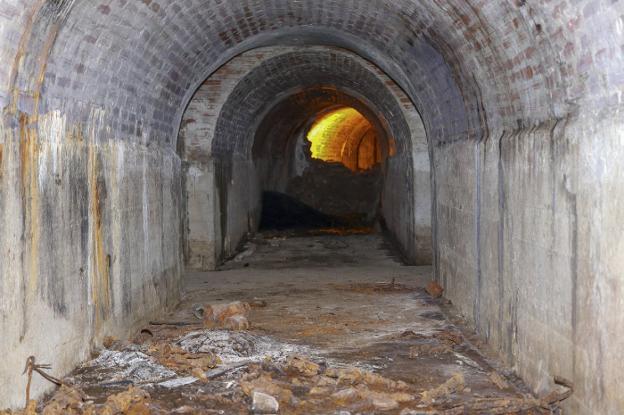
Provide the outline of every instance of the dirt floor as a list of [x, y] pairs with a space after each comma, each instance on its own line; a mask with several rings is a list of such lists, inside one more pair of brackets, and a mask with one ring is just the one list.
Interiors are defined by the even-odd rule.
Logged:
[[225, 264], [220, 272], [187, 274], [184, 301], [176, 310], [145, 327], [131, 342], [110, 339], [94, 360], [87, 362], [61, 382], [66, 384], [44, 402], [30, 404], [30, 413], [40, 410], [44, 413], [135, 414], [162, 413], [193, 414], [230, 414], [269, 413], [292, 414], [538, 414], [561, 413], [556, 404], [570, 393], [564, 386], [541, 398], [528, 394], [521, 381], [496, 363], [443, 298], [434, 298], [436, 286], [430, 285], [431, 267], [404, 267], [380, 236], [361, 232], [348, 235], [332, 230], [312, 235], [263, 234], [254, 238], [237, 257]]

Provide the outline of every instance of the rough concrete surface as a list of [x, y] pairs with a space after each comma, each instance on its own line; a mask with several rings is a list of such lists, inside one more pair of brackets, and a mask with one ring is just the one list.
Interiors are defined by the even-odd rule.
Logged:
[[[622, 176], [624, 64], [624, 2], [616, 0], [489, 1], [475, 0], [227, 0], [128, 1], [124, 0], [0, 0], [0, 356], [0, 403], [11, 408], [22, 404], [25, 378], [19, 376], [29, 355], [52, 365], [59, 375], [69, 372], [107, 333], [121, 335], [176, 302], [184, 255], [196, 268], [213, 267], [258, 225], [261, 184], [275, 165], [267, 158], [254, 158], [252, 135], [258, 134], [266, 106], [297, 91], [306, 97], [313, 80], [342, 88], [342, 93], [323, 93], [327, 99], [362, 103], [396, 140], [397, 156], [385, 165], [386, 186], [380, 196], [385, 224], [406, 257], [416, 262], [431, 235], [434, 275], [448, 296], [479, 332], [536, 392], [550, 388], [553, 376], [564, 376], [574, 384], [574, 394], [564, 407], [570, 414], [624, 414], [622, 349], [624, 345], [623, 324]], [[295, 50], [269, 59], [248, 73], [264, 74], [228, 91], [221, 98], [234, 104], [221, 120], [225, 135], [215, 126], [216, 136], [242, 138], [223, 142], [217, 149], [233, 156], [218, 163], [207, 157], [191, 169], [177, 140], [185, 111], [203, 82], [234, 59], [264, 47], [288, 47]], [[423, 124], [416, 136], [403, 109], [411, 104]], [[36, 380], [32, 396], [40, 397], [49, 387]], [[191, 219], [184, 212], [199, 210]], [[198, 201], [186, 197], [195, 191]]]
[[[540, 406], [538, 399], [530, 396], [522, 382], [475, 345], [473, 336], [462, 324], [449, 321], [453, 313], [444, 300], [431, 298], [423, 288], [431, 277], [431, 267], [404, 267], [391, 253], [383, 239], [377, 235], [303, 235], [267, 234], [254, 239], [259, 248], [246, 259], [247, 263], [229, 262], [221, 272], [187, 274], [185, 281], [185, 295], [182, 303], [176, 310], [145, 328], [132, 343], [115, 341], [95, 359], [86, 363], [66, 380], [72, 387], [82, 389], [100, 407], [132, 385], [150, 394], [146, 406], [150, 413], [261, 413], [317, 414], [367, 413], [405, 414], [438, 411], [452, 413], [475, 413], [477, 407], [495, 413], [551, 414]], [[239, 331], [205, 328], [196, 312], [211, 307], [224, 311], [227, 303], [236, 313], [248, 313], [251, 329]], [[239, 305], [242, 299], [252, 306], [249, 311]]]

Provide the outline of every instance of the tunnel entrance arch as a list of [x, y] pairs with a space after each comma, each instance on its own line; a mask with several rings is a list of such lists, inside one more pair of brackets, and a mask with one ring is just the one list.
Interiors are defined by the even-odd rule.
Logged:
[[[301, 229], [315, 226], [326, 227], [372, 227], [379, 214], [381, 189], [390, 140], [394, 140], [385, 122], [371, 109], [373, 104], [353, 91], [341, 90], [333, 86], [318, 85], [302, 90], [294, 90], [260, 117], [261, 121], [254, 130], [252, 157], [262, 179], [261, 185], [264, 190], [260, 227], [266, 229], [291, 227]], [[367, 151], [373, 157], [364, 168], [358, 165], [359, 154], [364, 156]], [[290, 212], [285, 208], [289, 201], [293, 208]]]
[[[300, 122], [289, 127], [297, 126], [300, 136], [322, 112], [343, 107], [353, 107], [375, 122], [378, 129], [390, 144], [384, 144], [384, 154], [394, 153], [381, 165], [383, 185], [378, 193], [378, 215], [409, 263], [431, 263], [431, 190], [429, 152], [423, 122], [411, 101], [396, 84], [374, 65], [351, 52], [336, 48], [320, 47], [297, 48], [287, 47], [273, 47], [247, 52], [234, 59], [212, 75], [199, 89], [189, 104], [182, 121], [178, 148], [186, 167], [187, 214], [183, 224], [185, 259], [188, 267], [194, 269], [212, 269], [223, 259], [234, 253], [240, 241], [259, 227], [262, 209], [262, 189], [273, 186], [287, 175], [283, 174], [286, 164], [259, 162], [262, 151], [274, 158], [287, 147], [284, 141], [295, 131], [281, 132], [271, 135], [276, 140], [266, 140], [266, 124], [276, 128], [276, 122], [263, 124], [263, 120], [271, 120], [271, 111], [282, 114], [281, 119], [289, 119], [293, 116], [279, 109], [281, 103], [296, 108], [309, 108]], [[268, 142], [280, 151], [266, 152], [263, 148]]]

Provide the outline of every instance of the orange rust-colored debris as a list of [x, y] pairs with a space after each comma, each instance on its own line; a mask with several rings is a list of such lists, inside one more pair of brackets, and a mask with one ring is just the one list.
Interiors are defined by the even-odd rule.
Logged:
[[464, 389], [465, 382], [463, 374], [459, 373], [455, 373], [451, 378], [441, 385], [433, 389], [426, 391], [421, 394], [421, 398], [422, 402], [428, 405], [438, 402], [448, 397], [454, 393], [458, 392]]
[[166, 367], [189, 375], [198, 370], [204, 372], [217, 366], [222, 363], [219, 357], [211, 353], [190, 353], [180, 347], [164, 342], [151, 344], [148, 350], [148, 354], [157, 360], [161, 364]]
[[205, 328], [214, 328], [221, 327], [233, 330], [245, 330], [249, 328], [249, 323], [247, 317], [248, 312], [252, 308], [249, 304], [245, 302], [238, 301], [227, 304], [207, 305], [203, 310], [204, 314], [203, 316]]
[[444, 290], [436, 281], [432, 281], [427, 284], [426, 289], [427, 293], [434, 298], [438, 298], [442, 297]]

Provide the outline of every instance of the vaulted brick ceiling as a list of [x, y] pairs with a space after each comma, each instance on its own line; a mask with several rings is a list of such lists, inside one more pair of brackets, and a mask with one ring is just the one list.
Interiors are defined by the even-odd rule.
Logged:
[[[109, 128], [108, 136], [139, 136], [146, 140], [172, 141], [183, 109], [198, 85], [217, 67], [239, 52], [258, 46], [279, 43], [298, 43], [336, 45], [350, 49], [373, 61], [408, 91], [423, 115], [432, 137], [448, 141], [467, 136], [480, 137], [494, 129], [509, 128], [564, 116], [582, 102], [610, 105], [601, 98], [612, 83], [622, 84], [621, 56], [613, 56], [620, 46], [611, 36], [599, 36], [591, 27], [613, 26], [613, 19], [608, 20], [590, 3], [584, 9], [572, 8], [568, 2], [540, 2], [539, 6], [520, 0], [493, 1], [461, 0], [437, 1], [385, 0], [228, 1], [174, 0], [165, 2], [116, 0], [112, 1], [41, 1], [29, 9], [4, 11], [13, 18], [5, 30], [15, 30], [13, 44], [2, 44], [2, 54], [15, 64], [2, 69], [2, 79], [9, 80], [9, 88], [0, 93], [1, 103], [14, 102], [21, 110], [44, 112], [63, 110], [78, 123], [87, 121], [97, 107], [107, 112], [97, 128]], [[592, 77], [592, 69], [599, 64], [610, 75], [599, 79]]]
[[[273, 153], [284, 147], [289, 135], [276, 133], [276, 126], [280, 125], [286, 131], [298, 128], [332, 105], [356, 106], [373, 120], [381, 117], [379, 129], [387, 128], [403, 149], [411, 148], [409, 128], [402, 114], [400, 105], [384, 84], [370, 68], [366, 68], [347, 53], [336, 49], [318, 49], [287, 53], [268, 60], [247, 74], [229, 96], [217, 124], [213, 149], [216, 153], [243, 157], [251, 155], [252, 147]], [[259, 119], [267, 117], [259, 129], [259, 140], [253, 141]], [[262, 133], [267, 122], [272, 130], [268, 142]]]

